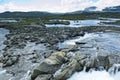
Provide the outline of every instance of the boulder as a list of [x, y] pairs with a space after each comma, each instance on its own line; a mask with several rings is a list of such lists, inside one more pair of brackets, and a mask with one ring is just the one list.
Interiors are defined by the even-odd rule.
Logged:
[[78, 44], [76, 45], [82, 45], [86, 44], [86, 42], [82, 42], [78, 41], [74, 43]]
[[83, 36], [86, 34], [82, 31], [81, 32], [75, 31], [77, 32], [71, 31], [71, 35], [70, 36], [72, 37]]
[[98, 56], [98, 57], [94, 59], [94, 62], [93, 67], [97, 69], [99, 69], [99, 67], [102, 67], [107, 70], [111, 67], [109, 56]]
[[109, 70], [110, 75], [111, 74], [115, 74], [119, 72], [120, 70], [120, 64], [114, 64]]
[[3, 67], [11, 66], [17, 62], [19, 57], [17, 56], [13, 57], [7, 57], [3, 58]]
[[38, 77], [34, 80], [49, 80], [50, 79], [52, 75], [50, 74], [45, 74], [37, 76]]
[[0, 61], [1, 63], [3, 59], [3, 55], [0, 55]]
[[66, 65], [64, 65], [66, 66], [62, 68], [57, 71], [54, 75], [54, 80], [65, 80], [69, 78], [75, 71], [82, 70], [82, 68], [77, 60], [73, 59], [75, 60], [73, 60], [69, 63]]
[[81, 36], [84, 36], [85, 34], [86, 33], [82, 31], [78, 33], [80, 37]]
[[55, 73], [66, 60], [66, 53], [64, 52], [56, 52], [54, 53], [49, 57], [42, 62], [39, 66], [35, 68], [33, 74], [31, 75], [31, 79], [34, 80], [38, 75], [43, 74], [51, 74]]

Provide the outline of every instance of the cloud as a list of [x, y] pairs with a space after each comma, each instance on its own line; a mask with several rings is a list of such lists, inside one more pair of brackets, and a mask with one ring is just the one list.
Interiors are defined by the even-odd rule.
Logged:
[[31, 8], [27, 7], [28, 6], [20, 6], [15, 4], [15, 3], [10, 2], [6, 4], [0, 6], [0, 9], [2, 12], [7, 11], [25, 11]]
[[94, 4], [96, 5], [94, 6], [97, 6], [99, 10], [103, 9], [103, 8], [112, 6], [116, 6], [120, 5], [120, 0], [100, 0]]
[[70, 11], [81, 10], [82, 10], [87, 7], [94, 6], [98, 7], [98, 10], [101, 10], [105, 8], [105, 7], [116, 6], [120, 5], [120, 0], [61, 0], [61, 1], [63, 5], [64, 7], [65, 5], [66, 10]]
[[8, 1], [8, 2], [1, 5], [0, 6], [0, 10], [1, 12], [6, 11], [43, 11], [58, 12], [69, 12], [78, 10], [82, 10], [87, 7], [92, 6], [97, 6], [98, 8], [98, 10], [100, 10], [106, 7], [120, 5], [120, 0], [31, 0], [24, 2], [26, 1], [19, 0], [21, 1], [17, 0], [10, 0], [12, 1]]

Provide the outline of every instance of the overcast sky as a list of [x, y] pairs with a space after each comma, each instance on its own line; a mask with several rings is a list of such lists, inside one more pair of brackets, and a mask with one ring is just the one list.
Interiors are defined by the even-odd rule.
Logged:
[[120, 0], [0, 0], [0, 12], [9, 11], [41, 11], [56, 12], [69, 12], [78, 10], [82, 10], [87, 7], [92, 6], [97, 6], [98, 8], [98, 10], [100, 10], [106, 7], [112, 6], [116, 6], [120, 5]]

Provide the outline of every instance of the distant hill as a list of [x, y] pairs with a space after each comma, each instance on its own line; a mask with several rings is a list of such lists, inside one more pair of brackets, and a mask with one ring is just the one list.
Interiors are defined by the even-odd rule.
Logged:
[[32, 17], [30, 18], [35, 17], [33, 18], [38, 17], [42, 17], [40, 18], [45, 17], [49, 17], [53, 15], [52, 13], [46, 12], [40, 12], [36, 11], [28, 12], [12, 12], [6, 11], [8, 12], [0, 13], [0, 18], [11, 18], [15, 17], [13, 18], [19, 17], [23, 18]]
[[0, 18], [38, 18], [46, 20], [51, 19], [92, 19], [100, 17], [113, 17], [115, 18], [118, 17], [116, 18], [120, 17], [120, 12], [116, 12], [120, 10], [120, 6], [118, 6], [114, 7], [115, 8], [113, 12], [110, 10], [114, 8], [112, 7], [111, 9], [111, 7], [109, 8], [104, 9], [104, 11], [93, 11], [98, 7], [93, 6], [91, 7], [86, 8], [84, 11], [79, 10], [79, 11], [70, 12], [66, 13], [57, 13], [43, 12], [38, 11], [24, 12], [7, 12], [9, 11], [2, 13], [0, 13]]
[[107, 7], [101, 11], [110, 12], [120, 12], [120, 6], [114, 6], [112, 7]]

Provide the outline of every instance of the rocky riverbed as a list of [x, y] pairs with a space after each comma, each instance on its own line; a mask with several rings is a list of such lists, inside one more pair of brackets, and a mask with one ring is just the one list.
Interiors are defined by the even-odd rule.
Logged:
[[[0, 76], [1, 76], [0, 80], [51, 80], [66, 80], [71, 77], [74, 72], [78, 71], [82, 71], [85, 66], [86, 66], [86, 71], [88, 71], [93, 68], [97, 70], [99, 70], [101, 66], [108, 71], [113, 65], [114, 63], [119, 64], [120, 62], [120, 54], [119, 50], [120, 48], [118, 42], [119, 44], [120, 34], [120, 28], [118, 27], [100, 27], [96, 26], [75, 28], [73, 26], [72, 28], [68, 27], [51, 27], [47, 28], [44, 26], [31, 26], [27, 25], [23, 26], [13, 25], [1, 25], [0, 28], [4, 28], [10, 31], [10, 33], [5, 36], [8, 39], [3, 42], [6, 46], [3, 50], [1, 58], [0, 57], [1, 69]], [[83, 40], [79, 40], [74, 42], [75, 45], [69, 45], [66, 47], [60, 47], [57, 45], [65, 42], [63, 41], [74, 39], [79, 37], [84, 38]], [[86, 34], [93, 34], [91, 37], [85, 38]], [[114, 39], [106, 40], [109, 36], [110, 39], [111, 34]], [[106, 43], [113, 43], [111, 42], [115, 43], [110, 45], [117, 45], [115, 46], [111, 46]], [[101, 37], [105, 35], [107, 37]], [[107, 45], [103, 45], [101, 44], [106, 44]]]

